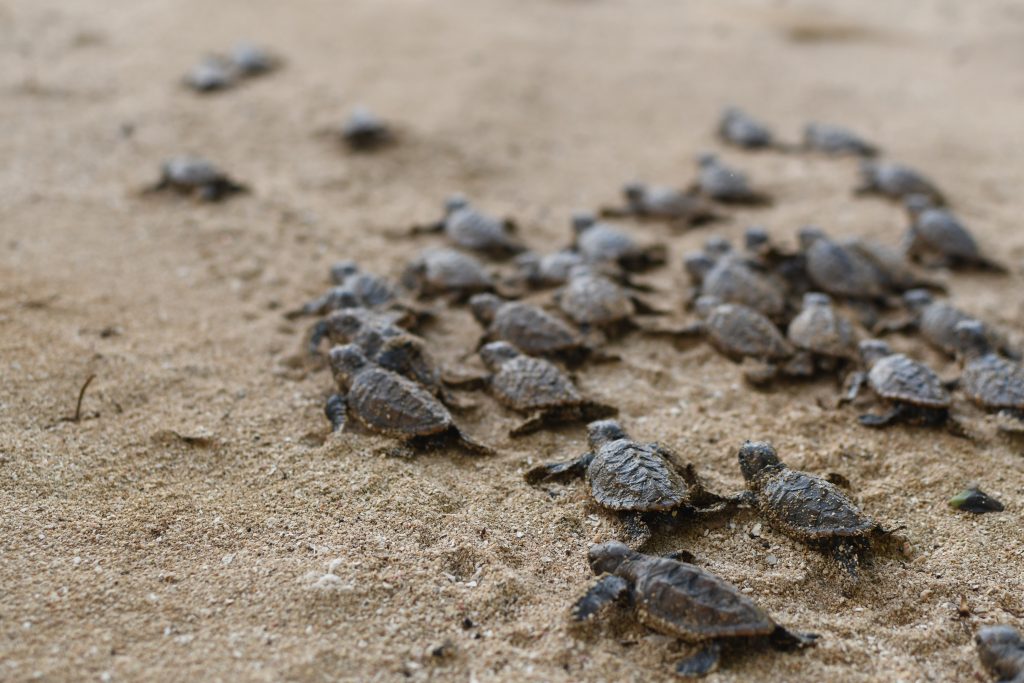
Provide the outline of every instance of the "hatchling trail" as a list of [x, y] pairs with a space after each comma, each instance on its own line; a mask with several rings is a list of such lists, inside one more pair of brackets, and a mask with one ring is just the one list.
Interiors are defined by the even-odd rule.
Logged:
[[[857, 159], [722, 146], [715, 134], [719, 113], [733, 104], [769, 125], [782, 143], [798, 144], [808, 121], [842, 125], [933, 179], [988, 254], [1011, 272], [958, 271], [947, 279], [953, 305], [1019, 336], [1024, 328], [1024, 199], [1024, 73], [1019, 67], [1024, 15], [1017, 2], [891, 4], [624, 0], [258, 2], [178, 0], [10, 0], [0, 10], [2, 111], [0, 191], [0, 679], [53, 681], [669, 681], [687, 649], [624, 615], [576, 627], [569, 610], [595, 579], [586, 559], [590, 544], [617, 538], [617, 520], [593, 507], [583, 481], [537, 489], [522, 481], [528, 467], [584, 454], [586, 429], [571, 424], [513, 440], [507, 430], [523, 418], [477, 392], [478, 409], [457, 416], [460, 428], [499, 452], [490, 458], [438, 450], [407, 459], [381, 456], [394, 441], [362, 434], [334, 438], [322, 413], [330, 376], [305, 362], [305, 319], [288, 320], [284, 313], [324, 292], [330, 264], [345, 258], [393, 279], [422, 249], [444, 245], [441, 235], [396, 236], [438, 217], [444, 198], [458, 191], [489, 215], [513, 217], [523, 242], [550, 251], [572, 242], [572, 212], [620, 205], [625, 182], [684, 188], [694, 180], [700, 152], [743, 170], [773, 205], [727, 207], [728, 220], [682, 231], [653, 220], [612, 219], [643, 244], [667, 243], [667, 266], [642, 274], [668, 307], [686, 287], [681, 259], [716, 234], [741, 244], [745, 228], [760, 224], [789, 249], [803, 225], [896, 246], [909, 220], [898, 202], [852, 194], [860, 179]], [[601, 347], [622, 361], [589, 365], [575, 378], [581, 396], [619, 408], [618, 419], [635, 439], [670, 446], [718, 493], [745, 488], [735, 453], [744, 440], [770, 440], [793, 470], [844, 476], [860, 509], [910, 539], [909, 554], [876, 554], [850, 598], [835, 589], [835, 562], [764, 524], [753, 511], [658, 532], [647, 553], [689, 550], [700, 567], [734, 585], [781, 625], [820, 636], [814, 647], [791, 653], [729, 651], [709, 681], [987, 681], [972, 638], [983, 624], [1024, 624], [1024, 445], [980, 408], [971, 413], [975, 441], [922, 427], [863, 428], [856, 407], [835, 408], [835, 379], [781, 381], [755, 391], [737, 366], [702, 342], [678, 344], [634, 333]], [[181, 79], [206, 54], [226, 52], [241, 41], [268, 47], [282, 68], [221, 92], [193, 93]], [[214, 204], [174, 192], [142, 193], [159, 180], [161, 161], [184, 154], [206, 157], [248, 190]], [[360, 105], [397, 126], [396, 143], [364, 154], [319, 131], [341, 124]], [[482, 330], [465, 306], [445, 313], [427, 335], [439, 363], [454, 363], [477, 344]], [[953, 510], [946, 501], [975, 481], [1006, 508], [983, 516]], [[886, 339], [950, 379], [960, 366], [913, 335]], [[71, 421], [80, 389], [92, 374], [77, 423]]]

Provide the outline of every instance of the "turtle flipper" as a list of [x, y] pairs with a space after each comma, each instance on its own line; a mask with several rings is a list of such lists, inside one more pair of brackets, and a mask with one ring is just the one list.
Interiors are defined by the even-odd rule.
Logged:
[[775, 629], [768, 637], [769, 643], [775, 648], [781, 650], [787, 650], [811, 646], [816, 642], [819, 637], [817, 634], [807, 633], [792, 632], [781, 626], [777, 625]]
[[883, 428], [897, 423], [905, 419], [905, 412], [901, 406], [896, 406], [886, 413], [882, 415], [872, 414], [863, 414], [858, 417], [858, 422], [864, 426], [874, 428]]
[[854, 401], [867, 380], [867, 374], [858, 371], [850, 375], [847, 380], [848, 385], [844, 394], [839, 399], [840, 404]]
[[549, 415], [545, 412], [540, 412], [528, 418], [509, 430], [509, 436], [514, 438], [525, 436], [540, 430], [546, 426], [549, 422]]
[[650, 527], [639, 512], [631, 514], [627, 514], [623, 519], [624, 528], [626, 537], [624, 543], [632, 549], [636, 550], [644, 546], [651, 538], [653, 533]]
[[307, 348], [310, 355], [316, 357], [319, 353], [319, 348], [323, 340], [329, 336], [329, 326], [326, 320], [320, 320], [311, 327], [309, 332]]
[[572, 616], [575, 621], [585, 621], [601, 610], [605, 606], [621, 599], [629, 591], [629, 584], [619, 576], [609, 574], [599, 580], [575, 603], [572, 609]]
[[347, 402], [344, 396], [337, 394], [332, 394], [327, 400], [325, 406], [324, 411], [332, 426], [332, 432], [338, 432], [343, 430], [347, 422]]
[[840, 542], [833, 550], [832, 556], [848, 575], [852, 580], [857, 580], [860, 561], [858, 550], [854, 545]]
[[695, 654], [685, 659], [681, 660], [676, 664], [675, 673], [680, 676], [690, 678], [702, 677], [716, 670], [719, 664], [721, 656], [721, 648], [717, 641], [711, 641]]
[[530, 484], [536, 485], [545, 481], [582, 477], [585, 473], [595, 454], [589, 452], [573, 460], [556, 462], [538, 466], [527, 471], [524, 476], [525, 480]]
[[477, 455], [495, 455], [496, 453], [494, 449], [468, 436], [456, 427], [453, 427], [451, 433], [454, 443], [465, 450]]
[[580, 415], [582, 420], [588, 423], [597, 420], [612, 417], [618, 414], [618, 409], [614, 406], [594, 401], [586, 401], [580, 405]]

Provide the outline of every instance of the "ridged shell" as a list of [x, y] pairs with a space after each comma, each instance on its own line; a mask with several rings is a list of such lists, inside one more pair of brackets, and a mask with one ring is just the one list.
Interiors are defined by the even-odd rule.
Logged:
[[522, 247], [509, 233], [503, 220], [481, 212], [469, 205], [452, 212], [445, 220], [445, 232], [454, 243], [466, 249], [488, 252], [497, 250], [514, 251], [521, 251]]
[[745, 305], [769, 317], [781, 316], [785, 308], [785, 299], [783, 293], [770, 278], [756, 271], [738, 260], [726, 257], [720, 259], [704, 278], [701, 290], [702, 294], [713, 296], [723, 301]]
[[1024, 409], [1024, 367], [993, 354], [987, 354], [966, 363], [961, 377], [961, 385], [965, 393], [970, 399], [987, 408], [996, 409], [1008, 408], [1015, 409]]
[[768, 360], [775, 360], [787, 358], [792, 355], [793, 349], [776, 326], [764, 316], [751, 308], [737, 304], [723, 304], [714, 308], [706, 321], [708, 337], [712, 344], [723, 353], [733, 358], [746, 357]]
[[576, 247], [587, 261], [592, 263], [613, 262], [637, 252], [638, 248], [635, 242], [629, 236], [609, 225], [601, 223], [596, 223], [583, 231], [576, 237]]
[[885, 292], [878, 272], [872, 264], [863, 257], [830, 240], [822, 238], [814, 242], [806, 252], [806, 262], [807, 272], [813, 282], [820, 290], [837, 296], [857, 299], [881, 297]]
[[786, 535], [805, 541], [842, 537], [865, 536], [876, 526], [842, 491], [824, 479], [805, 473], [784, 468], [754, 480], [758, 489], [758, 504], [761, 511], [773, 526]]
[[677, 507], [686, 500], [688, 493], [687, 484], [662, 456], [656, 444], [642, 444], [626, 439], [620, 439], [604, 445], [596, 454], [588, 469], [587, 475], [594, 499], [601, 505], [610, 509], [640, 511], [670, 510]]
[[574, 405], [578, 405], [583, 400], [576, 388], [566, 375], [551, 363], [546, 360], [524, 356], [518, 356], [503, 363], [491, 379], [491, 389], [497, 399], [502, 403], [516, 410], [522, 411], [537, 410]]
[[577, 275], [568, 282], [562, 293], [559, 303], [561, 309], [577, 323], [601, 326], [613, 324], [632, 316], [635, 310], [634, 305], [623, 289], [604, 277], [593, 275]]
[[788, 339], [797, 347], [819, 355], [837, 358], [855, 358], [857, 353], [857, 335], [852, 325], [830, 305], [816, 305], [807, 307], [791, 321], [787, 334]]
[[567, 323], [534, 305], [518, 302], [507, 302], [500, 306], [489, 328], [490, 335], [495, 339], [508, 341], [525, 353], [533, 355], [542, 355], [554, 353], [578, 347], [580, 343], [579, 336]]
[[869, 383], [876, 393], [884, 398], [926, 407], [945, 408], [949, 406], [951, 400], [939, 377], [926, 366], [901, 354], [892, 354], [877, 361], [868, 374]]
[[966, 227], [948, 212], [940, 209], [927, 209], [920, 214], [914, 224], [914, 232], [916, 239], [930, 250], [951, 257], [972, 260], [978, 259], [980, 255], [978, 245]]
[[440, 433], [452, 426], [451, 417], [446, 408], [428, 391], [408, 378], [377, 367], [367, 367], [358, 373], [353, 380], [348, 396], [348, 408], [358, 420], [371, 429], [387, 435], [403, 437], [423, 436]]

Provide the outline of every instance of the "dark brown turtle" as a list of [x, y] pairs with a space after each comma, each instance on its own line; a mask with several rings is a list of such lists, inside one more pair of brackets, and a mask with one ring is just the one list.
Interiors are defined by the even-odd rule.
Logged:
[[1024, 431], [1024, 367], [995, 353], [987, 338], [984, 326], [976, 320], [964, 320], [955, 325], [958, 355], [963, 363], [963, 370], [958, 385], [971, 401], [987, 410], [1000, 412], [1007, 421], [1006, 425], [1016, 431]]
[[860, 168], [861, 176], [861, 185], [854, 190], [857, 195], [877, 194], [895, 200], [903, 200], [914, 194], [925, 195], [936, 205], [945, 205], [945, 197], [932, 181], [916, 170], [898, 163], [886, 161], [863, 161]]
[[555, 297], [561, 310], [586, 332], [599, 331], [618, 332], [631, 326], [631, 319], [637, 310], [637, 299], [622, 287], [590, 266], [578, 266], [572, 269], [569, 279], [565, 286], [556, 292]]
[[697, 252], [686, 257], [684, 267], [698, 286], [700, 294], [717, 298], [723, 302], [741, 304], [753, 309], [774, 320], [782, 320], [787, 308], [785, 292], [782, 282], [738, 255], [728, 254], [715, 258], [705, 252]]
[[720, 220], [724, 217], [702, 196], [673, 187], [653, 185], [637, 182], [630, 182], [623, 186], [625, 205], [621, 207], [606, 207], [601, 209], [600, 214], [604, 217], [631, 217], [643, 220], [653, 220], [666, 221], [674, 227], [686, 228]]
[[573, 248], [579, 252], [587, 263], [598, 265], [605, 264], [614, 264], [628, 271], [641, 271], [666, 263], [666, 247], [662, 244], [643, 246], [623, 231], [607, 223], [599, 222], [593, 214], [586, 212], [578, 212], [571, 218], [574, 235]]
[[759, 638], [776, 649], [787, 650], [812, 645], [818, 636], [791, 632], [774, 621], [771, 616], [729, 582], [695, 565], [666, 557], [657, 557], [636, 552], [621, 543], [611, 542], [590, 547], [588, 560], [594, 574], [602, 577], [573, 606], [573, 618], [579, 621], [587, 620], [611, 603], [621, 601], [629, 606], [640, 623], [654, 630], [700, 647], [698, 652], [676, 663], [675, 674], [684, 677], [701, 677], [716, 670], [720, 662], [722, 643], [737, 642], [746, 645]]
[[674, 452], [659, 443], [643, 443], [632, 440], [615, 420], [599, 420], [588, 425], [589, 452], [575, 459], [535, 467], [524, 475], [530, 484], [569, 477], [586, 476], [592, 497], [597, 504], [622, 516], [631, 547], [640, 547], [652, 538], [651, 524], [672, 523], [677, 513], [720, 512], [736, 501], [706, 491], [693, 466], [682, 464]]
[[528, 418], [509, 432], [514, 437], [526, 435], [553, 424], [596, 420], [617, 414], [616, 408], [584, 398], [568, 376], [550, 362], [524, 354], [511, 344], [503, 340], [487, 344], [479, 350], [479, 355], [492, 374], [488, 382], [489, 392], [502, 404], [518, 412], [530, 414]]
[[514, 234], [516, 228], [514, 221], [499, 218], [483, 212], [475, 207], [462, 195], [452, 195], [445, 201], [445, 216], [438, 222], [424, 226], [418, 226], [413, 229], [413, 233], [432, 232], [443, 232], [455, 246], [496, 257], [504, 257], [525, 252], [525, 247]]
[[364, 106], [356, 106], [351, 111], [348, 117], [342, 125], [340, 131], [341, 138], [352, 151], [368, 151], [392, 144], [395, 140], [395, 135], [391, 126], [377, 115]]
[[231, 62], [219, 56], [209, 56], [204, 58], [186, 74], [183, 80], [186, 86], [200, 93], [208, 93], [223, 90], [233, 86], [237, 81], [238, 73]]
[[768, 232], [763, 227], [753, 226], [745, 229], [744, 238], [745, 258], [761, 270], [772, 275], [783, 283], [790, 297], [800, 297], [812, 288], [807, 269], [805, 254], [801, 250], [792, 251], [782, 248], [772, 240]]
[[144, 191], [148, 193], [170, 190], [183, 194], [195, 196], [202, 200], [216, 202], [233, 194], [249, 191], [245, 186], [235, 182], [208, 160], [192, 156], [178, 156], [167, 160], [161, 165], [161, 179]]
[[805, 255], [807, 273], [811, 282], [818, 290], [834, 296], [848, 299], [875, 300], [882, 299], [886, 294], [886, 283], [880, 271], [866, 258], [859, 253], [829, 238], [824, 232], [817, 228], [809, 227], [799, 230], [799, 240]]
[[698, 177], [693, 190], [715, 201], [728, 204], [762, 205], [771, 203], [771, 199], [764, 194], [753, 189], [747, 176], [740, 171], [724, 164], [713, 154], [702, 154], [698, 159]]
[[929, 367], [900, 353], [893, 352], [889, 345], [882, 340], [871, 339], [860, 341], [859, 352], [867, 373], [860, 372], [851, 377], [851, 386], [844, 400], [852, 401], [865, 381], [878, 397], [890, 404], [890, 410], [882, 415], [864, 414], [859, 417], [860, 424], [870, 427], [884, 427], [900, 422], [935, 425], [947, 423], [951, 398], [942, 381]]
[[753, 118], [743, 111], [735, 107], [727, 107], [723, 112], [719, 120], [717, 131], [718, 137], [725, 143], [746, 149], [765, 149], [777, 146], [773, 134], [767, 126]]
[[795, 347], [811, 353], [820, 367], [825, 370], [834, 370], [838, 365], [858, 359], [858, 337], [854, 326], [833, 307], [830, 297], [824, 293], [812, 292], [804, 295], [802, 311], [791, 321], [787, 331], [787, 338]]
[[863, 258], [872, 265], [879, 274], [882, 285], [888, 290], [900, 292], [915, 288], [926, 288], [942, 291], [946, 289], [943, 284], [929, 278], [910, 262], [900, 250], [870, 239], [856, 237], [840, 240], [840, 246]]
[[361, 271], [355, 262], [350, 260], [336, 263], [329, 269], [334, 286], [325, 293], [305, 304], [300, 308], [287, 313], [286, 317], [293, 318], [304, 316], [322, 316], [339, 309], [352, 308], [382, 309], [399, 303], [398, 295], [393, 285], [387, 278]]
[[808, 150], [821, 152], [830, 155], [855, 155], [869, 158], [877, 156], [879, 151], [876, 146], [866, 141], [855, 133], [845, 128], [833, 125], [816, 123], [808, 123], [804, 129], [804, 147]]
[[335, 346], [330, 353], [330, 363], [339, 387], [348, 390], [346, 394], [334, 394], [327, 401], [325, 412], [335, 432], [346, 427], [346, 416], [350, 415], [370, 431], [398, 438], [411, 447], [429, 447], [451, 443], [473, 453], [492, 454], [492, 450], [465, 435], [454, 423], [449, 412], [439, 400], [420, 384], [404, 376], [378, 366], [367, 358], [357, 345]]
[[244, 77], [250, 77], [262, 75], [272, 72], [281, 66], [281, 59], [263, 47], [250, 43], [239, 43], [233, 49], [230, 56], [231, 62], [239, 74]]
[[408, 264], [401, 278], [402, 285], [422, 298], [448, 294], [458, 301], [464, 300], [476, 293], [495, 290], [495, 283], [490, 273], [476, 258], [452, 249], [444, 248], [429, 248], [422, 251], [419, 256]]
[[995, 679], [996, 683], [1024, 683], [1024, 638], [1016, 628], [1008, 625], [991, 625], [980, 628], [975, 637], [979, 659], [984, 667]]
[[582, 338], [572, 326], [541, 308], [525, 302], [507, 301], [493, 294], [484, 293], [472, 296], [468, 304], [476, 320], [486, 329], [484, 339], [488, 341], [507, 341], [528, 355], [556, 356], [568, 360], [579, 360], [587, 352]]
[[869, 517], [840, 489], [825, 479], [811, 474], [790, 469], [780, 461], [773, 446], [766, 442], [746, 441], [738, 451], [739, 464], [760, 515], [775, 529], [792, 538], [833, 556], [852, 577], [856, 577], [861, 556], [870, 549], [872, 538], [887, 538], [891, 533]]
[[[972, 316], [945, 300], [936, 300], [930, 291], [923, 289], [915, 289], [906, 292], [903, 297], [905, 304], [912, 314], [911, 319], [891, 327], [898, 330], [917, 329], [926, 342], [950, 356], [955, 356], [959, 347], [959, 343], [955, 329], [958, 323], [969, 320], [976, 320]], [[990, 346], [1014, 360], [1020, 360], [1020, 352], [1002, 332], [982, 322], [984, 335]]]
[[520, 254], [515, 258], [516, 274], [514, 281], [523, 283], [528, 287], [534, 289], [541, 289], [563, 285], [568, 280], [570, 272], [573, 267], [585, 264], [584, 256], [576, 251], [568, 249], [545, 254], [529, 251]]
[[932, 199], [925, 195], [915, 194], [906, 198], [905, 206], [912, 221], [904, 238], [904, 248], [908, 258], [929, 264], [957, 268], [975, 268], [1006, 273], [1006, 267], [990, 259], [982, 254], [976, 240], [967, 228], [951, 211], [935, 206]]

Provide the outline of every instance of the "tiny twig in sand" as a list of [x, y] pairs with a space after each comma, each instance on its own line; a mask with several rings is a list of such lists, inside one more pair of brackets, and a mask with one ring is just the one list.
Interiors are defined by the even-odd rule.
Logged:
[[96, 374], [91, 374], [86, 379], [80, 389], [78, 396], [74, 415], [70, 417], [63, 417], [58, 421], [65, 421], [77, 423], [81, 420], [81, 408], [85, 393], [92, 381], [96, 378]]

